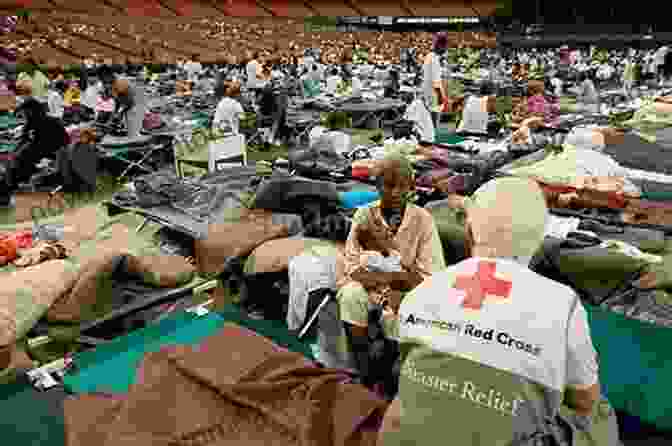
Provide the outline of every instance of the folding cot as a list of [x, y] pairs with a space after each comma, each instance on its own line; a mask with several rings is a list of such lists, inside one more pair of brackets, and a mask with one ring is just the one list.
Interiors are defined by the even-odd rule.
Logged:
[[123, 178], [127, 177], [129, 173], [134, 170], [138, 170], [145, 173], [151, 173], [157, 170], [157, 167], [170, 161], [173, 156], [172, 151], [172, 140], [169, 138], [155, 138], [146, 136], [142, 136], [137, 138], [108, 138], [102, 141], [98, 146], [99, 152], [103, 161], [119, 161], [124, 168], [118, 177]]
[[381, 99], [376, 101], [366, 101], [362, 100], [357, 102], [351, 101], [339, 104], [334, 107], [337, 111], [351, 113], [357, 117], [353, 122], [353, 127], [358, 128], [364, 127], [369, 128], [380, 128], [384, 117], [386, 113], [393, 112], [401, 114], [401, 110], [405, 107], [405, 103], [399, 100], [387, 99]]

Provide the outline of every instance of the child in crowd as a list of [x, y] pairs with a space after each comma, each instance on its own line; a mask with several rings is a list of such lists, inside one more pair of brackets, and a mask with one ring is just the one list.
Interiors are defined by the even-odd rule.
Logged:
[[544, 83], [537, 81], [530, 81], [528, 84], [528, 91], [527, 110], [529, 117], [539, 117], [543, 118], [547, 107], [547, 102], [544, 93]]
[[225, 133], [239, 134], [240, 122], [241, 116], [244, 112], [242, 105], [234, 97], [240, 96], [240, 83], [236, 81], [224, 81], [222, 88], [223, 96], [217, 106], [212, 125], [213, 130], [218, 130]]
[[584, 71], [579, 76], [580, 84], [578, 88], [577, 102], [578, 102], [583, 110], [590, 113], [599, 113], [600, 108], [599, 105], [599, 94], [594, 82], [594, 74], [590, 71]]
[[91, 128], [85, 128], [80, 131], [79, 140], [70, 145], [66, 146], [57, 153], [56, 159], [58, 170], [62, 177], [63, 190], [66, 192], [80, 192], [84, 191], [91, 192], [95, 191], [97, 169], [98, 165], [98, 157], [95, 145], [97, 138], [95, 130]]
[[544, 110], [544, 123], [549, 126], [554, 127], [559, 123], [560, 113], [560, 105], [559, 98], [560, 96], [555, 94], [555, 86], [554, 86], [551, 78], [547, 77], [544, 82], [544, 97], [546, 104]]
[[196, 83], [195, 88], [196, 89], [203, 92], [208, 92], [214, 89], [215, 83], [212, 76], [207, 73], [202, 73], [198, 75], [198, 79]]
[[64, 103], [64, 94], [67, 87], [65, 81], [59, 79], [52, 82], [49, 88], [48, 93], [47, 105], [48, 109], [48, 115], [59, 119], [63, 118], [65, 106]]
[[64, 103], [65, 107], [72, 107], [80, 104], [81, 98], [81, 91], [77, 83], [73, 82], [66, 82], [66, 90], [64, 93]]
[[553, 92], [557, 99], [558, 98], [562, 97], [564, 92], [564, 83], [560, 74], [557, 70], [551, 74], [550, 81]]
[[400, 76], [398, 70], [392, 69], [387, 73], [387, 77], [385, 81], [384, 93], [384, 97], [389, 98], [393, 98], [398, 96], [400, 92]]
[[339, 75], [338, 68], [334, 67], [330, 70], [330, 74], [326, 81], [327, 83], [326, 90], [328, 94], [335, 94], [338, 88], [339, 83], [343, 80], [341, 78]]
[[99, 96], [101, 95], [103, 88], [101, 82], [96, 80], [90, 80], [87, 75], [81, 86], [82, 92], [80, 98], [80, 105], [82, 109], [82, 114], [91, 118], [96, 119], [96, 112]]
[[636, 57], [635, 52], [631, 50], [624, 63], [624, 68], [622, 76], [623, 86], [623, 90], [625, 95], [630, 98], [631, 96], [633, 87], [637, 79], [637, 70]]
[[102, 92], [96, 96], [96, 105], [95, 110], [96, 120], [99, 122], [106, 123], [110, 121], [114, 112], [115, 106], [115, 99], [108, 93], [104, 93]]

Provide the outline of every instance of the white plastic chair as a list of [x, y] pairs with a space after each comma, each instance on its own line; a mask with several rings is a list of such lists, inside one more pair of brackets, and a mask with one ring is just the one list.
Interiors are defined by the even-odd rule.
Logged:
[[216, 172], [221, 165], [246, 165], [247, 161], [245, 140], [245, 136], [241, 134], [231, 134], [212, 141], [208, 144], [208, 172]]

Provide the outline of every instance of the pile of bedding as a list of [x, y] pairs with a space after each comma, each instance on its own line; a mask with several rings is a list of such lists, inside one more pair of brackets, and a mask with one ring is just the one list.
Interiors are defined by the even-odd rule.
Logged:
[[[126, 280], [133, 278], [145, 284], [159, 288], [170, 288], [186, 284], [195, 278], [195, 268], [182, 256], [167, 256], [161, 253], [156, 245], [136, 232], [124, 221], [128, 216], [108, 218], [100, 207], [86, 207], [65, 216], [56, 225], [60, 226], [56, 240], [40, 241], [36, 238], [29, 248], [19, 251], [18, 261], [3, 268], [0, 283], [0, 346], [12, 345], [23, 338], [42, 317], [50, 323], [76, 325], [102, 316], [111, 309], [112, 289], [115, 277], [119, 274]], [[54, 249], [60, 247], [60, 253], [55, 256], [43, 253], [45, 246]]]
[[[387, 403], [377, 398], [364, 387], [353, 383], [350, 377], [342, 371], [319, 368], [299, 354], [282, 349], [270, 341], [248, 330], [229, 324], [194, 347], [178, 346], [145, 355], [138, 369], [136, 382], [122, 398], [92, 393], [75, 396], [64, 403], [66, 435], [70, 446], [97, 444], [112, 445], [122, 436], [132, 442], [145, 444], [166, 439], [187, 444], [205, 443], [262, 445], [272, 443], [293, 444], [298, 437], [304, 442], [325, 445], [367, 446], [375, 444], [379, 425]], [[166, 400], [170, 400], [174, 411], [165, 412]], [[160, 399], [147, 397], [151, 394], [164, 396]], [[209, 352], [227, 352], [223, 356]]]

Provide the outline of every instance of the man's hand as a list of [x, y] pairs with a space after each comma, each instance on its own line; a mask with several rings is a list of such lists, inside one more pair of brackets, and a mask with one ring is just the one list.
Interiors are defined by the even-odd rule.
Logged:
[[421, 284], [424, 280], [423, 276], [416, 271], [405, 271], [398, 273], [388, 273], [391, 279], [389, 282], [390, 287], [394, 290], [401, 291], [409, 291], [415, 288]]
[[386, 308], [390, 310], [396, 314], [398, 314], [401, 302], [403, 298], [403, 293], [399, 291], [394, 291], [394, 290], [387, 293], [383, 298], [384, 303]]

